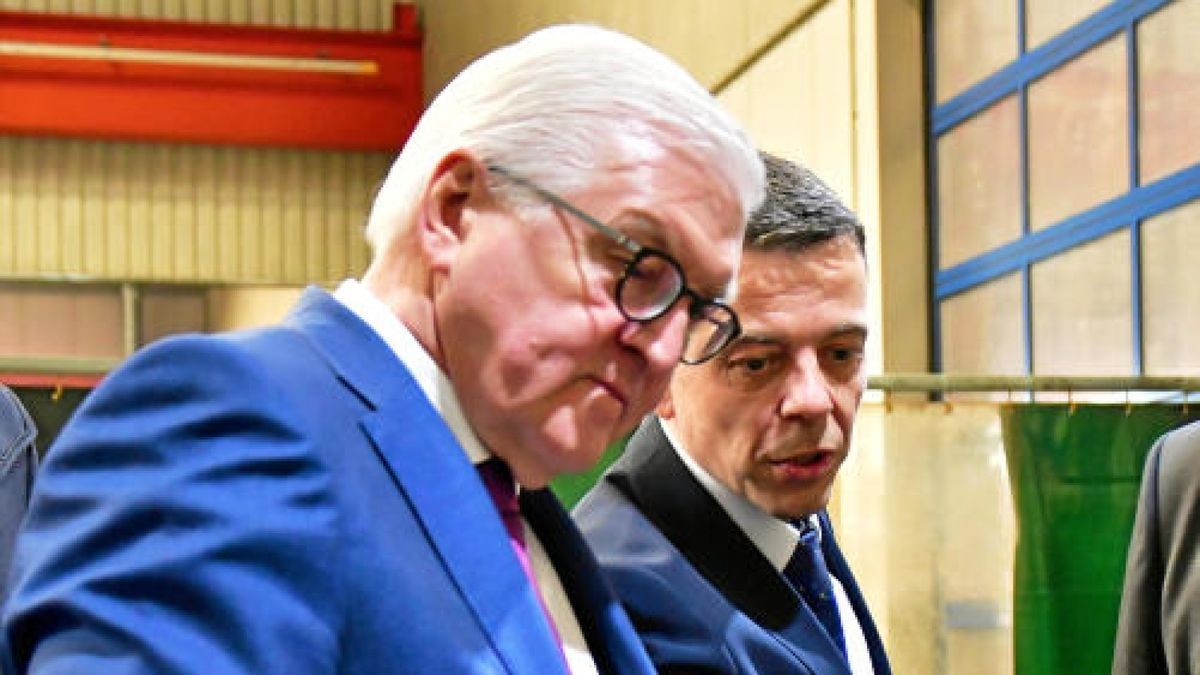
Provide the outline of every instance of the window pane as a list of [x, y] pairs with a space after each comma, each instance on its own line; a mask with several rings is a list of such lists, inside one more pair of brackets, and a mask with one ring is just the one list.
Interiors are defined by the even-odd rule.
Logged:
[[118, 287], [28, 283], [0, 283], [0, 356], [118, 358], [122, 356], [122, 333], [123, 329], [121, 296]]
[[1196, 336], [1200, 334], [1200, 286], [1196, 281], [1194, 272], [1196, 260], [1200, 260], [1200, 239], [1195, 235], [1200, 229], [1200, 202], [1193, 202], [1144, 222], [1142, 227], [1143, 321], [1144, 363], [1147, 374], [1162, 375], [1195, 376], [1200, 370], [1200, 351], [1195, 346]]
[[1131, 268], [1128, 230], [1122, 230], [1034, 265], [1032, 269], [1032, 284], [1034, 373], [1047, 375], [1132, 375]]
[[1138, 29], [1140, 161], [1141, 182], [1145, 184], [1200, 161], [1200, 52], [1196, 49], [1200, 41], [1200, 2], [1191, 0], [1171, 4], [1142, 21]]
[[1124, 38], [1119, 36], [1087, 52], [1031, 86], [1029, 92], [1030, 217], [1032, 229], [1039, 229], [1124, 193], [1129, 185], [1127, 90], [1127, 74]]
[[1110, 2], [1112, 0], [1026, 0], [1026, 45], [1029, 50], [1033, 49], [1089, 16]]
[[1021, 236], [1019, 164], [1019, 119], [1016, 98], [1010, 97], [938, 138], [938, 202], [939, 212], [938, 239], [940, 268], [947, 268]]
[[1014, 273], [977, 287], [944, 301], [941, 305], [941, 326], [942, 360], [944, 372], [1017, 375], [1025, 373], [1024, 363], [1021, 274]]
[[935, 0], [934, 5], [937, 103], [946, 101], [1017, 58], [1017, 10], [1013, 0]]

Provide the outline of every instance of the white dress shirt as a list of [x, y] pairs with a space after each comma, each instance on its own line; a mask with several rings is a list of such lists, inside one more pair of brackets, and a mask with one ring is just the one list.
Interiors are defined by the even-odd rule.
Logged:
[[[351, 279], [342, 282], [334, 294], [335, 298], [368, 325], [389, 347], [406, 367], [432, 405], [439, 413], [473, 464], [477, 465], [493, 457], [467, 422], [451, 383], [419, 342], [391, 310], [358, 281]], [[590, 675], [598, 672], [568, 597], [544, 547], [528, 523], [524, 522], [526, 545], [539, 592], [559, 634], [569, 669], [573, 675]]]
[[[799, 542], [800, 532], [789, 523], [767, 513], [741, 495], [734, 492], [715, 478], [688, 453], [676, 435], [669, 420], [660, 420], [664, 433], [682, 462], [701, 485], [709, 492], [722, 508], [758, 549], [781, 574]], [[839, 580], [830, 574], [851, 670], [854, 675], [870, 675], [874, 673], [869, 650], [860, 624], [843, 586]], [[810, 524], [815, 527], [819, 536], [823, 536], [816, 514], [809, 516]]]

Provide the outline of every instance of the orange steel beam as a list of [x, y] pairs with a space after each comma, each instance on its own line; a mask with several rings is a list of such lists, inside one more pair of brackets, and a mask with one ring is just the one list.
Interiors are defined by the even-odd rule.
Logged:
[[414, 6], [397, 4], [394, 9], [394, 28], [388, 32], [316, 30], [0, 11], [0, 133], [159, 141], [337, 149], [399, 150], [422, 110], [421, 37]]

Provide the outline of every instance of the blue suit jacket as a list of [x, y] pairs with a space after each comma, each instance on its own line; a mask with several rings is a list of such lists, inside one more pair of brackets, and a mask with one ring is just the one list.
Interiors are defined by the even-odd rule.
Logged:
[[[670, 446], [656, 417], [649, 417], [631, 439], [624, 454], [577, 507], [574, 514], [661, 673], [797, 673], [850, 675], [848, 665], [809, 608], [706, 490], [694, 478]], [[827, 515], [822, 511], [823, 549], [830, 571], [843, 584], [868, 643], [875, 673], [885, 675], [891, 672], [883, 646], [860, 591], [835, 540]]]
[[[136, 355], [89, 397], [49, 453], [37, 481], [29, 518], [18, 542], [13, 594], [3, 624], [17, 670], [44, 673], [246, 673], [564, 673], [565, 667], [551, 630], [508, 542], [503, 526], [472, 464], [402, 364], [369, 328], [324, 291], [310, 289], [283, 325], [262, 331], [169, 339]], [[572, 522], [550, 493], [538, 490], [522, 496], [526, 516], [548, 549], [602, 672], [652, 673], [652, 667]]]

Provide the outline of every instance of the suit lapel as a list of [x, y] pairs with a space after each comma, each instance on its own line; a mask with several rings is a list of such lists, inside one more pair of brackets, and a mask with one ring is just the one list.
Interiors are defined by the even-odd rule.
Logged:
[[801, 602], [780, 575], [713, 498], [695, 479], [678, 457], [663, 433], [657, 419], [650, 416], [630, 440], [626, 453], [609, 476], [616, 486], [624, 491], [653, 523], [722, 594], [757, 623], [776, 630], [788, 625], [801, 607]]
[[541, 541], [560, 579], [594, 660], [600, 673], [653, 673], [654, 669], [638, 640], [632, 624], [607, 584], [593, 554], [557, 498], [547, 489], [521, 492], [522, 512]]
[[475, 469], [454, 436], [408, 372], [382, 340], [347, 309], [326, 293], [310, 288], [290, 320], [312, 340], [344, 382], [362, 398], [370, 409], [359, 423], [428, 536], [428, 543], [437, 553], [453, 583], [510, 672], [565, 673], [564, 662], [539, 601], [512, 550], [500, 518]]
[[767, 629], [787, 649], [817, 673], [849, 673], [847, 664], [816, 618], [782, 576], [682, 463], [664, 434], [657, 418], [649, 416], [630, 441], [626, 452], [609, 476], [616, 487], [624, 492], [705, 578], [732, 604], [757, 624]]

